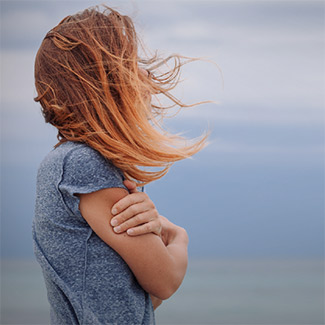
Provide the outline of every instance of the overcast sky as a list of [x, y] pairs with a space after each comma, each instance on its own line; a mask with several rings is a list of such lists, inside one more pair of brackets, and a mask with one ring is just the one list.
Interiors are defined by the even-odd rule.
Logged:
[[[324, 255], [324, 110], [325, 68], [324, 54], [325, 21], [323, 1], [109, 1], [108, 5], [119, 8], [134, 18], [139, 33], [148, 47], [165, 55], [177, 52], [186, 56], [204, 57], [215, 62], [218, 66], [205, 61], [190, 64], [184, 70], [184, 81], [175, 93], [188, 103], [207, 99], [217, 102], [185, 110], [165, 123], [169, 129], [190, 136], [198, 136], [206, 127], [211, 130], [211, 144], [193, 159], [177, 163], [165, 178], [147, 187], [147, 191], [162, 214], [188, 229], [190, 237], [190, 253], [194, 256], [255, 257], [313, 257]], [[38, 105], [34, 103], [33, 64], [37, 50], [45, 34], [64, 17], [98, 3], [93, 1], [12, 1], [1, 1], [1, 183], [2, 251], [5, 256], [32, 256], [30, 227], [33, 214], [36, 170], [41, 160], [55, 143], [55, 131], [43, 122]]]

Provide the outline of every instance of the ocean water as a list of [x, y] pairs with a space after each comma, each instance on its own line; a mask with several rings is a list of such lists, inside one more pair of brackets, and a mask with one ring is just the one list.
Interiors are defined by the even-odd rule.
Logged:
[[[158, 325], [169, 324], [261, 324], [286, 324], [291, 325], [306, 324], [324, 324], [324, 261], [316, 259], [312, 260], [217, 260], [191, 259], [186, 277], [181, 287], [173, 297], [163, 303], [156, 311], [156, 320]], [[1, 264], [1, 324], [49, 324], [49, 314], [46, 293], [40, 269], [37, 263], [31, 260], [4, 260]]]

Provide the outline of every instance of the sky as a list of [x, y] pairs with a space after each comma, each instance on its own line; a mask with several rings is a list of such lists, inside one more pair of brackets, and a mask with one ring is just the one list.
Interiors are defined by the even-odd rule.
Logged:
[[[209, 145], [191, 159], [176, 163], [164, 178], [147, 186], [146, 191], [155, 203], [159, 212], [171, 220], [187, 229], [190, 239], [189, 254], [194, 257], [235, 258], [311, 258], [324, 256], [324, 168], [325, 44], [325, 3], [321, 1], [135, 1], [110, 1], [105, 3], [133, 17], [137, 30], [147, 47], [165, 56], [174, 53], [205, 59], [185, 66], [182, 76], [184, 80], [174, 93], [187, 103], [209, 100], [214, 102], [185, 109], [174, 117], [166, 119], [166, 128], [190, 138], [198, 136], [206, 129], [211, 131]], [[29, 258], [33, 256], [31, 226], [34, 210], [36, 172], [39, 164], [56, 142], [56, 132], [51, 126], [44, 123], [38, 104], [34, 102], [33, 65], [37, 50], [45, 34], [65, 16], [99, 3], [92, 1], [2, 1], [1, 6], [1, 251], [5, 258]]]

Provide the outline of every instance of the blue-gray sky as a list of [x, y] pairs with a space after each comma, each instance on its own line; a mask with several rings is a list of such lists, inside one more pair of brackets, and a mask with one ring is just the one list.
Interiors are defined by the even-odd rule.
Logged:
[[[222, 72], [222, 77], [216, 65], [203, 61], [190, 64], [184, 70], [184, 81], [175, 93], [188, 103], [207, 99], [219, 102], [187, 109], [166, 122], [169, 129], [190, 136], [198, 136], [206, 127], [211, 129], [210, 145], [192, 159], [177, 163], [166, 177], [147, 187], [147, 192], [156, 204], [160, 213], [186, 228], [190, 236], [190, 255], [195, 256], [236, 257], [318, 257], [324, 254], [324, 118], [325, 62], [324, 57], [325, 18], [324, 1], [110, 1], [105, 3], [133, 16], [137, 29], [148, 47], [165, 55], [173, 53], [207, 58], [216, 62]], [[43, 121], [38, 105], [34, 103], [33, 64], [35, 55], [44, 35], [65, 16], [99, 3], [92, 1], [1, 1], [1, 232], [2, 254], [7, 257], [32, 257], [31, 226], [34, 202], [36, 169], [41, 160], [55, 143], [56, 132]]]

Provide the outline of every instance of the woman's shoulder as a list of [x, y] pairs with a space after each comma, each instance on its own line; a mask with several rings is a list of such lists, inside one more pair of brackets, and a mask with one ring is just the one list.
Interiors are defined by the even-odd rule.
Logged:
[[66, 142], [56, 149], [58, 149], [62, 146], [61, 150], [64, 151], [64, 156], [62, 162], [62, 179], [70, 183], [85, 186], [86, 183], [92, 190], [105, 184], [105, 186], [110, 187], [109, 185], [119, 187], [123, 187], [123, 178], [124, 180], [123, 172], [97, 151], [86, 144], [82, 143]]
[[68, 141], [63, 143], [57, 147], [52, 151], [53, 153], [63, 157], [72, 158], [84, 157], [84, 159], [90, 158], [97, 159], [101, 159], [103, 158], [98, 151], [97, 151], [91, 147], [84, 143], [78, 142]]
[[74, 142], [67, 142], [63, 144], [57, 149], [59, 149], [62, 145], [62, 149], [64, 153], [64, 165], [67, 166], [71, 164], [75, 167], [81, 167], [84, 169], [90, 168], [94, 169], [99, 168], [111, 169], [113, 171], [118, 171], [118, 168], [114, 166], [112, 162], [107, 159], [99, 152], [93, 148], [84, 143]]
[[101, 164], [110, 165], [113, 167], [112, 163], [106, 159], [97, 151], [91, 147], [84, 143], [68, 141], [61, 144], [48, 153], [43, 160], [42, 164], [61, 164], [65, 165], [71, 162], [77, 167], [79, 163], [83, 166], [93, 164]]
[[84, 143], [67, 141], [52, 150], [43, 160], [39, 169], [40, 173], [43, 169], [47, 173], [51, 171], [61, 173], [61, 169], [65, 175], [70, 174], [83, 178], [87, 175], [90, 177], [97, 175], [96, 177], [101, 177], [98, 175], [107, 175], [123, 177], [123, 172], [115, 166], [114, 166], [112, 162], [108, 160], [97, 151], [91, 147]]

